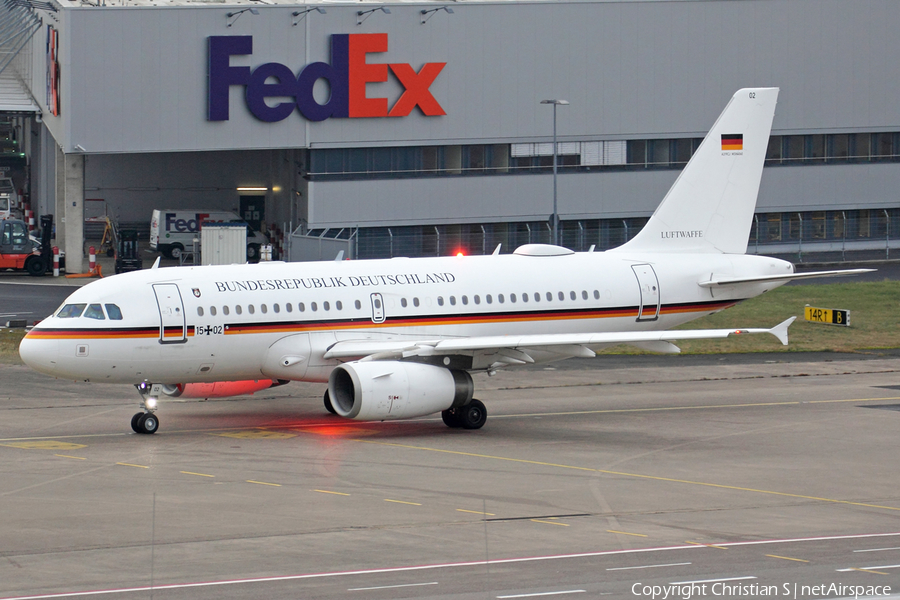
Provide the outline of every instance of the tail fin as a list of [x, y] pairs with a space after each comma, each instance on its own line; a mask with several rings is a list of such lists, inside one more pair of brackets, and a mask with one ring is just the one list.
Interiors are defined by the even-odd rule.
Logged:
[[633, 239], [615, 250], [664, 252], [686, 252], [742, 254], [746, 251], [779, 88], [749, 88], [737, 91], [646, 225]]

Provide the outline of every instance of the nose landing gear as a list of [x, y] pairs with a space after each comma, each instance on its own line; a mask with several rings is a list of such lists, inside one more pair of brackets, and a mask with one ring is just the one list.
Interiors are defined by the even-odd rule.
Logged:
[[155, 386], [146, 381], [135, 385], [142, 399], [141, 407], [144, 412], [136, 413], [131, 420], [131, 427], [136, 433], [149, 434], [155, 433], [159, 427], [159, 419], [154, 413], [157, 407], [157, 399], [153, 389], [161, 386]]

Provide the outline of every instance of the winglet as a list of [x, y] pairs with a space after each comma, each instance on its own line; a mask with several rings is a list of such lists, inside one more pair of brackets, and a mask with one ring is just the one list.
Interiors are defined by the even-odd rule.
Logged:
[[798, 318], [795, 316], [788, 319], [768, 330], [768, 332], [776, 337], [784, 346], [788, 345], [788, 327]]

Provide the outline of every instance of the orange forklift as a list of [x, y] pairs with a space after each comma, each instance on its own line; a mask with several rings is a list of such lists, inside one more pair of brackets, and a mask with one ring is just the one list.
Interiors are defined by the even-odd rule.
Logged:
[[52, 215], [41, 216], [42, 234], [42, 243], [37, 242], [29, 236], [27, 227], [23, 220], [11, 219], [0, 221], [0, 269], [26, 270], [31, 276], [43, 276], [48, 270], [51, 260], [49, 243], [52, 232]]

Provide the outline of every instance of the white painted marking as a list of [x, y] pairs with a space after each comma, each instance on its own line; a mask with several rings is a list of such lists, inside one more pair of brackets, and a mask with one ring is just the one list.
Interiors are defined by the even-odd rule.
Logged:
[[743, 577], [726, 578], [712, 579], [702, 580], [688, 581], [670, 582], [670, 585], [686, 585], [693, 584], [712, 583], [719, 582], [736, 581], [754, 579], [758, 578], [755, 576], [741, 576]]
[[347, 591], [364, 591], [377, 590], [399, 588], [413, 587], [433, 585], [438, 585], [438, 582], [430, 582], [426, 583], [402, 584], [395, 585], [385, 586], [372, 587], [356, 588], [351, 588]]
[[852, 568], [840, 569], [836, 569], [836, 572], [847, 572], [861, 570], [874, 570], [887, 569], [900, 568], [900, 564], [896, 565], [891, 565], [871, 566]]
[[892, 547], [890, 548], [883, 548], [867, 549], [855, 550], [852, 552], [856, 553], [869, 552], [886, 551], [895, 550], [900, 550], [900, 547]]
[[580, 593], [586, 593], [586, 590], [568, 590], [564, 591], [560, 591], [537, 593], [510, 595], [498, 596], [495, 598], [502, 599], [525, 598], [530, 597], [549, 596], [558, 595]]
[[[160, 590], [181, 589], [230, 585], [324, 578], [358, 575], [404, 572], [501, 564], [510, 564], [527, 562], [584, 558], [676, 550], [701, 550], [707, 547], [700, 545], [675, 546], [556, 555], [475, 561], [386, 568], [357, 571], [348, 571], [238, 579], [207, 582], [186, 583], [128, 588], [108, 589], [89, 591], [65, 592], [37, 595], [0, 598], [0, 600], [37, 600], [139, 592], [147, 592], [151, 590]], [[878, 537], [900, 536], [900, 532], [892, 533], [844, 535], [725, 543], [716, 544], [722, 546], [735, 546], [817, 541], [860, 539]], [[123, 433], [71, 436], [61, 436], [65, 438], [108, 437], [130, 435]], [[0, 441], [12, 441], [36, 439], [60, 439], [60, 435], [52, 438], [15, 438]]]
[[683, 562], [681, 563], [658, 564], [654, 565], [634, 566], [630, 567], [610, 568], [605, 569], [608, 571], [629, 570], [640, 569], [654, 568], [667, 567], [678, 566], [691, 565], [691, 562]]

